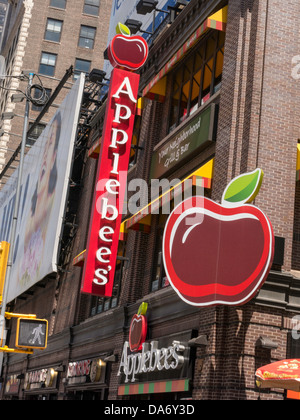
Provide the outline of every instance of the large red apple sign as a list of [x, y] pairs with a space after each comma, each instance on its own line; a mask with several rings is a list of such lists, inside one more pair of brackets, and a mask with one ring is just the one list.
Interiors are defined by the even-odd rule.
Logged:
[[272, 226], [267, 216], [259, 209], [253, 205], [245, 203], [253, 200], [257, 194], [262, 181], [263, 172], [259, 169], [253, 172], [236, 178], [229, 184], [223, 195], [222, 206], [205, 197], [193, 197], [186, 200], [174, 209], [167, 222], [164, 233], [163, 244], [163, 258], [167, 276], [173, 288], [182, 299], [189, 304], [197, 306], [230, 305], [241, 305], [253, 298], [264, 282], [272, 265], [274, 249], [274, 236]]
[[140, 306], [137, 314], [134, 315], [131, 322], [129, 333], [129, 344], [131, 352], [136, 352], [142, 349], [142, 344], [145, 342], [147, 334], [147, 320], [145, 315], [147, 311], [148, 305], [147, 303], [143, 302]]
[[108, 56], [111, 63], [113, 67], [119, 67], [127, 69], [133, 71], [138, 69], [144, 65], [147, 59], [148, 55], [148, 45], [146, 41], [140, 36], [131, 36], [130, 31], [126, 26], [119, 23], [117, 27], [117, 34], [112, 40], [109, 45], [108, 50]]

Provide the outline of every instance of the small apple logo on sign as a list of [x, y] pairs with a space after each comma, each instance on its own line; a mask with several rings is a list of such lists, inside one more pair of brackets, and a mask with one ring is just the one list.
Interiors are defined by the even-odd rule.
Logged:
[[112, 40], [109, 45], [108, 50], [108, 56], [111, 63], [113, 67], [119, 67], [124, 68], [128, 70], [133, 71], [138, 69], [144, 65], [147, 59], [148, 55], [148, 45], [146, 41], [142, 37], [138, 36], [131, 36], [131, 33], [128, 27], [124, 25], [119, 23], [117, 27], [117, 34]]
[[137, 314], [134, 315], [131, 322], [129, 333], [129, 344], [131, 352], [136, 352], [142, 349], [142, 344], [145, 342], [147, 334], [147, 320], [145, 315], [147, 311], [148, 305], [147, 303], [143, 302], [140, 306]]
[[250, 173], [244, 174], [234, 179], [227, 187], [222, 198], [222, 206], [205, 197], [190, 197], [173, 210], [166, 224], [163, 241], [163, 258], [167, 276], [173, 288], [182, 299], [189, 304], [194, 306], [231, 305], [241, 305], [250, 300], [264, 283], [272, 264], [274, 249], [274, 236], [272, 226], [266, 215], [254, 205], [246, 204], [254, 199], [260, 188], [264, 173], [258, 169]]

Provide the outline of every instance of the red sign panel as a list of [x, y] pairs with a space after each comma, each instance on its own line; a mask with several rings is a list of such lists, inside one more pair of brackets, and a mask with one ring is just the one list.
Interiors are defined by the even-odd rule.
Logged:
[[99, 296], [111, 296], [113, 286], [121, 220], [126, 184], [132, 137], [137, 100], [139, 81], [139, 75], [122, 69], [115, 68], [111, 75], [110, 88], [107, 101], [107, 106], [99, 158], [96, 188], [94, 196], [86, 255], [81, 292]]
[[261, 287], [267, 277], [273, 261], [274, 245], [274, 235], [271, 223], [267, 216], [256, 206], [248, 204], [257, 194], [261, 184], [263, 173], [258, 169], [251, 173], [240, 176], [234, 179], [225, 190], [221, 205], [205, 197], [196, 196], [189, 198], [175, 208], [171, 214], [166, 224], [163, 241], [163, 256], [166, 273], [170, 283], [181, 299], [190, 305], [199, 306], [228, 305], [242, 305], [252, 299]]

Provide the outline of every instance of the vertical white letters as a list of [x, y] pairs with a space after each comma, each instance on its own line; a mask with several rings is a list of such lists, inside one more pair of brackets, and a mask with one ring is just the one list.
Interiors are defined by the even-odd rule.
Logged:
[[113, 265], [111, 261], [112, 255], [112, 247], [115, 233], [114, 226], [119, 216], [118, 202], [122, 180], [120, 178], [120, 160], [124, 152], [124, 148], [130, 139], [126, 129], [126, 125], [130, 126], [129, 121], [135, 115], [129, 100], [134, 104], [138, 102], [134, 96], [129, 77], [125, 77], [120, 83], [115, 93], [112, 97], [119, 100], [110, 102], [114, 108], [111, 120], [111, 126], [109, 150], [112, 149], [109, 155], [110, 162], [109, 164], [111, 168], [107, 179], [102, 179], [98, 182], [96, 190], [99, 194], [96, 203], [96, 210], [100, 216], [103, 224], [104, 221], [104, 226], [100, 223], [99, 233], [98, 237], [99, 247], [96, 253], [96, 259], [100, 267], [95, 269], [93, 283], [100, 286], [108, 284], [109, 273]]
[[[120, 99], [120, 93], [122, 93], [128, 95], [131, 101], [135, 103], [137, 103], [137, 99], [135, 99], [133, 94], [129, 78], [127, 77], [126, 76], [123, 82], [113, 97], [119, 99]], [[126, 86], [126, 90], [122, 89]]]

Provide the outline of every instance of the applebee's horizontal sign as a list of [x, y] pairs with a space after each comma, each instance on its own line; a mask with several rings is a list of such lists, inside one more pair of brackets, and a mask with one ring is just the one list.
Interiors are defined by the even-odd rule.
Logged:
[[178, 341], [173, 341], [171, 346], [160, 348], [158, 346], [158, 341], [145, 342], [147, 334], [147, 320], [146, 315], [148, 307], [148, 303], [144, 302], [140, 305], [137, 313], [133, 317], [130, 325], [129, 334], [129, 341], [124, 343], [123, 351], [118, 373], [118, 377], [123, 373], [125, 376], [125, 383], [130, 382], [136, 382], [136, 375], [158, 371], [164, 371], [173, 370], [181, 368], [185, 360], [185, 358], [183, 354], [186, 348], [183, 344]]
[[266, 279], [272, 264], [274, 251], [274, 236], [271, 223], [267, 216], [257, 207], [249, 204], [257, 195], [262, 183], [263, 173], [260, 168], [252, 172], [238, 176], [228, 185], [223, 194], [221, 205], [205, 197], [193, 197], [189, 198], [177, 206], [171, 214], [166, 224], [163, 240], [163, 258], [167, 276], [171, 285], [182, 300], [191, 305], [198, 306], [227, 305], [241, 305], [253, 298]]
[[127, 340], [124, 344], [123, 351], [118, 373], [118, 377], [123, 373], [125, 376], [125, 383], [131, 382], [135, 382], [138, 375], [157, 371], [166, 371], [180, 369], [184, 363], [185, 359], [183, 354], [186, 348], [185, 346], [178, 341], [173, 341], [169, 347], [158, 348], [158, 342], [156, 341], [147, 342], [143, 343], [141, 352], [130, 354], [130, 346]]

